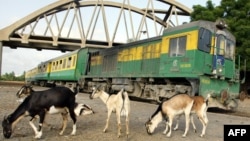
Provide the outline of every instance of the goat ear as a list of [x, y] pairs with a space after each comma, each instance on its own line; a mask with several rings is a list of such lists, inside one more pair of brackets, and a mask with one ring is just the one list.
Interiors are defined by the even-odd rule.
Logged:
[[101, 84], [97, 86], [99, 87], [95, 88], [100, 91], [101, 89], [102, 84], [101, 86]]
[[8, 117], [4, 116], [4, 122], [5, 120], [8, 124], [9, 123], [9, 119], [8, 121], [9, 115]]

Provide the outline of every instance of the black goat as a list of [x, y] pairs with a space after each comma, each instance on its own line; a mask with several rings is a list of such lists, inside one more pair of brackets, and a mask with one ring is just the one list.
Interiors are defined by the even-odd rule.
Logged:
[[[42, 134], [42, 128], [46, 113], [56, 113], [60, 112], [63, 116], [64, 117], [68, 115], [68, 111], [73, 121], [73, 129], [71, 133], [71, 135], [75, 135], [76, 131], [76, 115], [74, 111], [75, 105], [75, 96], [78, 92], [72, 92], [69, 88], [65, 87], [55, 87], [50, 89], [42, 91], [35, 91], [31, 89], [31, 94], [24, 99], [24, 100], [17, 108], [13, 113], [6, 117], [5, 116], [3, 122], [2, 120], [3, 133], [5, 138], [10, 138], [11, 135], [16, 123], [21, 119], [26, 116], [30, 116], [32, 117], [29, 123], [30, 125], [33, 129], [35, 133], [35, 138], [41, 138]], [[38, 115], [40, 119], [39, 122], [39, 126], [38, 131], [33, 122], [33, 121], [37, 115]], [[64, 127], [60, 133], [60, 135], [62, 135], [66, 127]], [[30, 86], [23, 86], [23, 88], [27, 88]], [[67, 116], [66, 119], [64, 118], [66, 120], [67, 120]]]

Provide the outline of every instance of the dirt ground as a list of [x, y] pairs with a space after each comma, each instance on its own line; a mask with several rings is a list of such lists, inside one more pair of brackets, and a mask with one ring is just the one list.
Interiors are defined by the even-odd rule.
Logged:
[[[70, 118], [68, 124], [63, 136], [58, 135], [62, 119], [60, 115], [48, 115], [46, 121], [54, 127], [51, 129], [44, 127], [43, 130], [42, 141], [69, 141], [67, 140], [81, 141], [85, 140], [90, 141], [100, 141], [115, 140], [140, 141], [165, 140], [169, 138], [162, 134], [165, 127], [164, 122], [160, 123], [158, 127], [153, 135], [147, 135], [144, 124], [156, 109], [158, 105], [152, 104], [133, 101], [131, 103], [130, 128], [130, 134], [128, 138], [126, 138], [125, 133], [125, 129], [124, 118], [122, 118], [122, 135], [119, 139], [117, 138], [116, 121], [115, 114], [112, 115], [107, 133], [102, 132], [105, 124], [107, 111], [105, 106], [103, 102], [99, 99], [90, 100], [87, 94], [79, 93], [77, 97], [77, 102], [87, 104], [91, 106], [94, 110], [96, 114], [78, 117], [77, 124], [77, 131], [75, 136], [70, 136], [72, 129], [72, 122]], [[223, 128], [225, 124], [245, 124], [250, 125], [250, 103], [250, 99], [246, 99], [245, 101], [239, 103], [238, 111], [237, 112], [242, 114], [242, 116], [237, 116], [226, 113], [222, 114], [220, 113], [208, 112], [208, 116], [209, 122], [206, 134], [204, 138], [200, 138], [199, 135], [201, 132], [202, 125], [195, 117], [195, 122], [199, 133], [194, 133], [190, 124], [190, 129], [186, 138], [182, 138], [181, 136], [184, 132], [185, 124], [184, 118], [182, 116], [180, 123], [179, 130], [172, 132], [171, 141], [197, 141], [204, 140], [223, 141]], [[19, 104], [15, 95], [20, 87], [19, 85], [0, 85], [0, 122], [2, 122], [3, 117], [10, 114], [16, 109]], [[4, 139], [1, 126], [0, 131], [0, 140], [13, 141], [27, 141], [34, 140], [34, 133], [28, 122], [30, 119], [30, 117], [25, 117], [18, 123], [13, 135], [10, 139]], [[36, 90], [48, 89], [46, 88], [38, 87], [34, 87], [35, 91]]]

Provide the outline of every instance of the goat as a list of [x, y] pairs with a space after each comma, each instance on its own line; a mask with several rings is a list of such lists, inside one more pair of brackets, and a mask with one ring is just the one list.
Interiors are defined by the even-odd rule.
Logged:
[[188, 95], [186, 94], [178, 94], [176, 95], [175, 95], [169, 99], [160, 103], [160, 104], [157, 109], [150, 118], [145, 124], [146, 130], [149, 135], [151, 135], [154, 131], [155, 129], [158, 125], [163, 119], [164, 118], [169, 121], [169, 123], [165, 125], [168, 126], [167, 129], [169, 126], [169, 131], [167, 135], [167, 137], [170, 137], [171, 136], [171, 132], [172, 124], [174, 117], [179, 115], [181, 114], [185, 114], [186, 124], [186, 126], [184, 134], [181, 136], [185, 137], [189, 129], [190, 117], [191, 108], [192, 108], [194, 100]]
[[[208, 99], [210, 96], [209, 94], [206, 99], [202, 96], [193, 96], [191, 97], [194, 101], [191, 111], [191, 116], [190, 114], [191, 118], [190, 117], [191, 121], [191, 122], [193, 126], [194, 132], [196, 132], [196, 127], [193, 120], [193, 114], [195, 114], [199, 117], [198, 118], [202, 124], [203, 126], [202, 132], [200, 136], [201, 137], [203, 137], [205, 134], [206, 128], [208, 123], [207, 114], [206, 114], [208, 107]], [[181, 115], [180, 114], [178, 118], [177, 116], [177, 120], [176, 125], [174, 129], [175, 130], [179, 129], [178, 128], [179, 123], [179, 119]], [[164, 130], [163, 134], [166, 134], [168, 130], [168, 126], [166, 124], [166, 129]], [[165, 123], [167, 124], [169, 123]]]
[[[82, 103], [78, 103], [76, 102], [75, 104], [74, 111], [77, 117], [78, 116], [85, 115], [94, 114], [94, 112], [90, 106]], [[16, 94], [16, 95], [18, 99], [17, 101], [20, 103], [24, 101], [24, 99], [28, 96], [33, 92], [35, 91], [31, 88], [33, 87], [29, 85], [25, 85], [21, 87]]]
[[[25, 98], [23, 102], [19, 105], [15, 111], [6, 117], [5, 115], [3, 122], [2, 120], [3, 133], [5, 138], [10, 138], [10, 137], [15, 126], [17, 122], [21, 119], [26, 116], [31, 116], [31, 119], [29, 123], [30, 125], [33, 129], [35, 133], [35, 138], [41, 138], [42, 134], [42, 128], [46, 113], [51, 113], [49, 114], [57, 113], [61, 113], [63, 117], [64, 121], [64, 125], [60, 133], [58, 134], [62, 135], [66, 127], [67, 116], [69, 111], [70, 116], [73, 121], [73, 129], [71, 133], [71, 135], [75, 135], [76, 131], [76, 120], [77, 122], [75, 111], [74, 113], [75, 105], [75, 96], [78, 92], [72, 92], [69, 88], [65, 87], [55, 87], [50, 89], [42, 91], [35, 91], [31, 89], [31, 94]], [[34, 124], [33, 121], [37, 115], [38, 115], [40, 119], [39, 122], [39, 128], [37, 129]]]
[[113, 110], [117, 111], [116, 112], [117, 121], [118, 129], [118, 138], [120, 137], [121, 133], [121, 125], [120, 116], [126, 116], [126, 134], [128, 138], [129, 132], [129, 123], [130, 105], [130, 101], [127, 92], [123, 89], [119, 91], [117, 95], [110, 95], [103, 90], [100, 90], [98, 86], [98, 88], [96, 88], [94, 86], [92, 94], [90, 95], [90, 99], [92, 99], [100, 97], [100, 98], [106, 105], [108, 111], [106, 123], [105, 127], [103, 131], [105, 133], [108, 128], [108, 127], [110, 116]]

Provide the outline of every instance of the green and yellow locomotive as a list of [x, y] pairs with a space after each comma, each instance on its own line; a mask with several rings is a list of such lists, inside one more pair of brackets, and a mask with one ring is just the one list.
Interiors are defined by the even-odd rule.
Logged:
[[[163, 99], [179, 93], [187, 93], [191, 95], [201, 95], [205, 97], [209, 94], [211, 95], [210, 106], [226, 109], [236, 108], [240, 94], [240, 70], [241, 62], [236, 61], [235, 52], [235, 45], [236, 41], [234, 36], [226, 29], [223, 21], [214, 22], [204, 21], [193, 22], [166, 29], [161, 36], [116, 46], [106, 49], [101, 49], [83, 48], [65, 55], [48, 61], [50, 68], [48, 81], [54, 82], [56, 81], [67, 82], [71, 82], [78, 85], [84, 92], [91, 92], [93, 86], [97, 86], [102, 85], [107, 92], [119, 91], [123, 87], [129, 92], [130, 96], [142, 99], [160, 101]], [[68, 68], [68, 62], [74, 63]], [[71, 61], [68, 60], [71, 56]]]
[[235, 60], [235, 38], [224, 26], [224, 22], [220, 21], [215, 23], [207, 21], [198, 21], [171, 28], [165, 30], [162, 36], [118, 46], [111, 48], [98, 51], [90, 54], [90, 64], [86, 74], [81, 77], [80, 82], [84, 82], [89, 89], [93, 85], [103, 85], [107, 91], [117, 91], [124, 87], [129, 92], [130, 96], [159, 101], [163, 98], [167, 98], [175, 94], [182, 93], [187, 93], [191, 95], [201, 95], [205, 97], [210, 93], [214, 101], [209, 105], [226, 109], [231, 109], [237, 107], [237, 100], [239, 97], [240, 82], [239, 71], [236, 67]]

